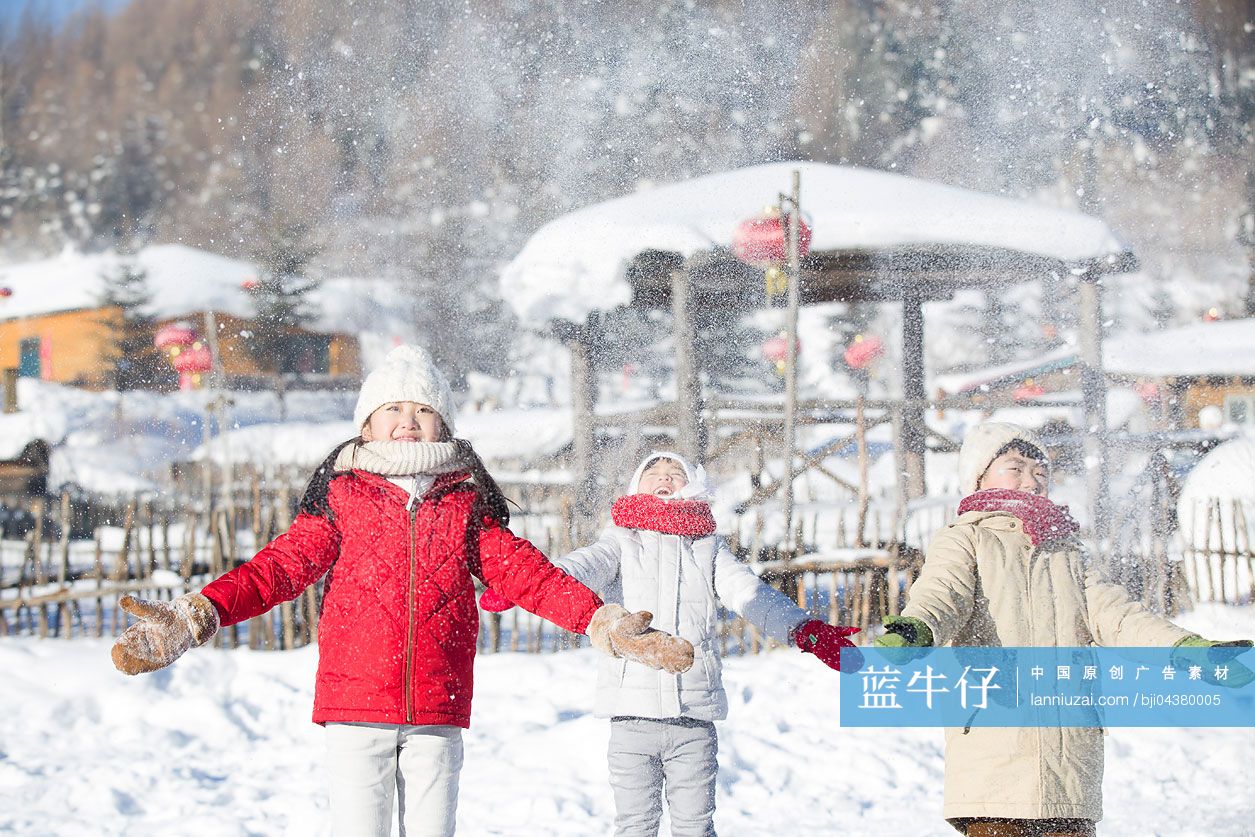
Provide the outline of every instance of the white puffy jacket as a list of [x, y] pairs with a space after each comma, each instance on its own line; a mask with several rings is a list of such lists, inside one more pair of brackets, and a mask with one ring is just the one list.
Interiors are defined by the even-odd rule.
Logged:
[[653, 627], [688, 639], [695, 648], [695, 663], [689, 671], [676, 676], [623, 659], [603, 658], [600, 666], [594, 710], [597, 717], [630, 716], [657, 718], [683, 717], [711, 721], [725, 719], [728, 703], [721, 679], [721, 665], [716, 643], [717, 601], [745, 618], [775, 640], [788, 643], [792, 629], [811, 617], [787, 597], [761, 581], [746, 565], [738, 561], [719, 536], [693, 538], [609, 525], [597, 541], [553, 562], [602, 596], [606, 602], [622, 603], [629, 611], [647, 610], [654, 614]]

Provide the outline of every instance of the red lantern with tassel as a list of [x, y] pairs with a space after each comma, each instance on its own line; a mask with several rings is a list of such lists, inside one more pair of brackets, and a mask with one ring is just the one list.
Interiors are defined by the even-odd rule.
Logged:
[[[782, 215], [778, 209], [773, 209], [761, 216], [741, 222], [733, 233], [732, 252], [741, 261], [752, 265], [766, 267], [785, 262], [788, 250], [788, 216]], [[804, 220], [799, 218], [799, 258], [808, 255], [812, 232]]]
[[861, 370], [867, 368], [873, 362], [884, 355], [884, 346], [880, 338], [875, 336], [865, 336], [860, 334], [855, 336], [854, 341], [848, 345], [843, 355], [844, 362], [852, 369]]

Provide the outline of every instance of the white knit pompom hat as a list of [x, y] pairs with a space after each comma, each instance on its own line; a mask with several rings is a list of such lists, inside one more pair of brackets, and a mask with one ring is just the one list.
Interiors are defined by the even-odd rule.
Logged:
[[678, 454], [670, 451], [653, 451], [641, 461], [629, 481], [628, 494], [638, 494], [640, 480], [647, 466], [654, 461], [661, 458], [669, 459], [679, 463], [686, 473], [687, 484], [673, 496], [677, 499], [687, 499], [709, 501], [713, 499], [714, 487], [702, 465], [694, 465]]
[[455, 407], [451, 388], [445, 376], [438, 370], [429, 354], [421, 347], [410, 345], [400, 345], [390, 351], [379, 366], [368, 375], [362, 385], [353, 416], [355, 425], [360, 428], [366, 423], [372, 413], [382, 405], [393, 402], [408, 401], [429, 405], [437, 412], [451, 435], [455, 433], [454, 415]]
[[985, 422], [975, 427], [966, 434], [959, 453], [960, 490], [965, 497], [977, 491], [977, 482], [1004, 446], [1016, 440], [1026, 442], [1045, 454], [1046, 448], [1036, 433], [1022, 426], [1007, 422]]

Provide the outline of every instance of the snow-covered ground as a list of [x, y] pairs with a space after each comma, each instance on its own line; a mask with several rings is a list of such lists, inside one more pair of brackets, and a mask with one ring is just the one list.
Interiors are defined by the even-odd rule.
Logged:
[[[282, 652], [198, 650], [155, 675], [127, 678], [112, 670], [106, 641], [22, 639], [0, 640], [0, 833], [51, 835], [326, 835], [321, 729], [309, 721], [317, 649]], [[731, 706], [729, 720], [720, 726], [720, 778], [716, 823], [722, 835], [953, 835], [940, 816], [943, 763], [941, 730], [843, 730], [838, 723], [837, 676], [810, 658], [783, 649], [755, 657], [729, 657], [725, 675]], [[478, 658], [474, 727], [467, 735], [458, 832], [467, 835], [609, 835], [613, 811], [604, 758], [606, 722], [590, 716], [596, 651], [585, 649], [555, 654], [499, 654]], [[1108, 738], [1103, 836], [1255, 835], [1255, 796], [1250, 789], [1249, 760], [1255, 749], [1255, 729], [1114, 729]], [[1203, 606], [1178, 620], [1191, 629], [1213, 637], [1255, 636], [1255, 608]]]

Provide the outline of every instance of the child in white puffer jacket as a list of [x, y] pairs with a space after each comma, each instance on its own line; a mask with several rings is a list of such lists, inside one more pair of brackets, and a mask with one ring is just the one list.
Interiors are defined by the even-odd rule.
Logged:
[[[840, 669], [840, 649], [854, 646], [846, 637], [858, 629], [834, 627], [812, 618], [780, 592], [762, 582], [717, 536], [709, 502], [712, 492], [703, 468], [689, 464], [678, 454], [663, 451], [649, 454], [632, 475], [627, 494], [613, 503], [612, 521], [597, 541], [553, 562], [608, 601], [654, 614], [653, 626], [691, 641], [695, 652], [693, 668], [679, 675], [656, 672], [629, 660], [610, 659], [600, 667], [594, 709], [595, 715], [612, 719], [608, 759], [616, 808], [615, 833], [620, 837], [652, 837], [658, 833], [665, 789], [673, 835], [713, 835], [717, 738], [713, 722], [726, 718], [728, 708], [716, 639], [718, 604], [741, 615], [773, 639], [808, 650], [834, 669]], [[480, 603], [495, 610], [493, 599], [488, 593]]]

